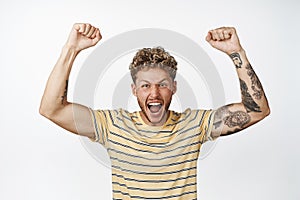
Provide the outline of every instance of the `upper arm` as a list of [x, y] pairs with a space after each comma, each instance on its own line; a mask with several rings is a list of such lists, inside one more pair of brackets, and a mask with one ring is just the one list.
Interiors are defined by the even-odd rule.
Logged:
[[263, 119], [266, 115], [266, 114], [260, 111], [254, 112], [248, 112], [243, 103], [233, 103], [235, 104], [231, 104], [223, 106], [217, 109], [214, 118], [213, 126], [212, 131], [212, 137], [217, 137], [219, 136], [232, 134], [242, 130], [246, 128]]
[[92, 117], [89, 108], [85, 106], [79, 104], [71, 103], [67, 103], [64, 107], [58, 110], [50, 116], [46, 118], [48, 118], [55, 123], [61, 127], [73, 133], [91, 138], [95, 138], [94, 129], [94, 127], [92, 121]]

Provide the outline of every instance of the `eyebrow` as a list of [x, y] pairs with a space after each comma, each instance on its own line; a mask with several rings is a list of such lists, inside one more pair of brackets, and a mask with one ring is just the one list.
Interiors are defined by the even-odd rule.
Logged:
[[[165, 78], [160, 81], [157, 83], [160, 83], [164, 81], [169, 81]], [[141, 80], [138, 82], [144, 82], [151, 83], [149, 81], [145, 80]]]

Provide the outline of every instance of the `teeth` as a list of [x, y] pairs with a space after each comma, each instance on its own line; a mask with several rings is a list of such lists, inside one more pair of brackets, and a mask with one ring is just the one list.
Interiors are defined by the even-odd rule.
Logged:
[[159, 103], [149, 103], [148, 105], [153, 106], [157, 106], [162, 104]]

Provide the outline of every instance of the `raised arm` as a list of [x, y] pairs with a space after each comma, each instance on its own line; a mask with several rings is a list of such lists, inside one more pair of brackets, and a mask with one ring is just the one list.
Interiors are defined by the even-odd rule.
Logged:
[[94, 139], [94, 132], [89, 109], [85, 106], [73, 103], [67, 101], [67, 97], [68, 81], [71, 69], [74, 61], [79, 52], [85, 49], [95, 45], [100, 41], [101, 37], [99, 29], [94, 27], [89, 24], [74, 24], [70, 33], [67, 41], [62, 50], [61, 54], [50, 75], [42, 98], [39, 111], [41, 115], [45, 116], [47, 118], [63, 128], [74, 133], [89, 137]]
[[240, 84], [241, 96], [241, 103], [235, 103], [223, 106], [217, 109], [215, 115], [212, 133], [212, 137], [216, 137], [220, 135], [228, 135], [244, 129], [268, 116], [270, 112], [267, 99], [263, 90], [263, 88], [257, 76], [247, 58], [245, 51], [241, 45], [235, 29], [231, 27], [222, 27], [208, 32], [206, 39], [213, 47], [229, 55], [235, 65]]

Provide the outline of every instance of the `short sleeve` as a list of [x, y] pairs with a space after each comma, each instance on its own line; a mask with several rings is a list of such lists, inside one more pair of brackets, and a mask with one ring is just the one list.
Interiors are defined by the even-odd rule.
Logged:
[[90, 108], [91, 118], [93, 124], [95, 136], [93, 139], [91, 138], [90, 137], [91, 141], [100, 143], [101, 144], [104, 146], [107, 146], [108, 136], [109, 132], [108, 127], [109, 120], [108, 122], [109, 112], [111, 111], [105, 110], [94, 110]]
[[215, 110], [205, 110], [202, 116], [201, 124], [200, 125], [200, 129], [203, 134], [201, 138], [202, 143], [205, 143], [207, 141], [212, 141], [216, 139], [217, 139], [217, 137], [213, 137], [211, 133], [212, 133], [213, 125], [214, 120]]

